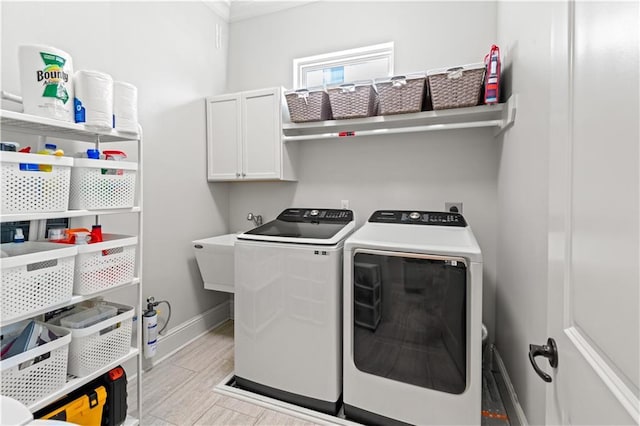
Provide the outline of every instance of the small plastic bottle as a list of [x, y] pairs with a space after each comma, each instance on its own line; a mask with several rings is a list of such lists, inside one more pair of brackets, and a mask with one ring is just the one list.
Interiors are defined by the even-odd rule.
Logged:
[[14, 243], [24, 243], [25, 240], [22, 228], [16, 228], [15, 230], [14, 239]]
[[87, 149], [87, 158], [92, 159], [100, 159], [100, 151], [96, 149]]
[[[64, 152], [60, 149], [57, 149], [57, 146], [54, 144], [45, 144], [45, 149], [41, 150], [37, 152], [38, 154], [49, 155], [63, 156]], [[52, 165], [42, 164], [38, 166], [40, 171], [51, 172], [52, 170]]]

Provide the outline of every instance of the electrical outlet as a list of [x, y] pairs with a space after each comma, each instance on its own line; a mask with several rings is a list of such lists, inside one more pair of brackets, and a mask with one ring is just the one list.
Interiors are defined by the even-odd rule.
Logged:
[[341, 209], [349, 209], [349, 200], [341, 200]]
[[[445, 202], [445, 211], [449, 212], [455, 212], [458, 213], [462, 214], [463, 210], [463, 203], [461, 202]], [[453, 208], [455, 209], [452, 211], [452, 207]], [[458, 210], [456, 212], [455, 208], [456, 209]]]

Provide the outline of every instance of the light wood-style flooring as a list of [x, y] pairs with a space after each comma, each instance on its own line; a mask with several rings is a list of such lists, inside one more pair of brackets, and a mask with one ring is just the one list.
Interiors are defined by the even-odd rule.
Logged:
[[[139, 419], [142, 426], [170, 425], [180, 426], [193, 425], [286, 425], [291, 426], [314, 425], [304, 420], [215, 392], [214, 387], [234, 370], [234, 356], [233, 321], [228, 321], [195, 341], [167, 359], [161, 362], [143, 375], [143, 386], [142, 417], [134, 411], [129, 414]], [[128, 405], [133, 410], [137, 408], [135, 387], [130, 387]]]

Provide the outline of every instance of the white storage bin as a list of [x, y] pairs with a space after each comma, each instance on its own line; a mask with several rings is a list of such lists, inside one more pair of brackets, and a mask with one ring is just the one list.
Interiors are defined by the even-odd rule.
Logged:
[[71, 174], [71, 180], [69, 202], [69, 209], [80, 210], [85, 209], [90, 210], [120, 208], [129, 208], [134, 206], [136, 187], [137, 163], [122, 161], [83, 159], [75, 158]]
[[76, 246], [69, 246], [53, 243], [28, 241], [21, 243], [10, 243], [1, 245], [2, 255], [1, 270], [2, 274], [1, 283], [0, 321], [4, 322], [28, 313], [68, 301], [72, 298], [75, 258], [77, 251]]
[[[0, 152], [1, 170], [1, 214], [8, 214], [42, 212], [54, 212], [67, 210], [69, 197], [71, 168], [73, 164], [73, 158], [61, 157], [50, 155], [18, 153], [17, 152]], [[39, 170], [39, 166], [45, 169], [50, 171]]]
[[79, 295], [86, 295], [131, 282], [134, 277], [136, 258], [137, 237], [111, 234], [103, 234], [103, 242], [78, 246], [78, 253], [76, 260], [75, 276], [73, 293]]
[[63, 388], [66, 382], [67, 374], [68, 351], [71, 338], [70, 332], [64, 328], [48, 325], [44, 325], [60, 337], [52, 341], [25, 352], [0, 361], [1, 379], [0, 394], [13, 398], [28, 406]]
[[126, 355], [130, 349], [134, 311], [133, 307], [105, 301], [105, 305], [117, 308], [118, 312], [116, 316], [87, 327], [75, 329], [70, 329], [72, 338], [69, 349], [68, 374], [81, 377], [88, 375]]

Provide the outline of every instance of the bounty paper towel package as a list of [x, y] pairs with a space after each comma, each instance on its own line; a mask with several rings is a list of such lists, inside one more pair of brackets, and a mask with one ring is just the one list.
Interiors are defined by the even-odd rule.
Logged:
[[69, 54], [57, 48], [41, 45], [24, 45], [19, 47], [19, 64], [24, 113], [73, 122], [74, 118], [73, 100], [74, 96], [72, 76], [73, 72], [72, 60]]
[[111, 76], [102, 72], [85, 70], [79, 70], [74, 75], [74, 84], [75, 96], [74, 100], [75, 116], [75, 122], [84, 124], [89, 127], [100, 129], [109, 129], [113, 127], [113, 80]]

